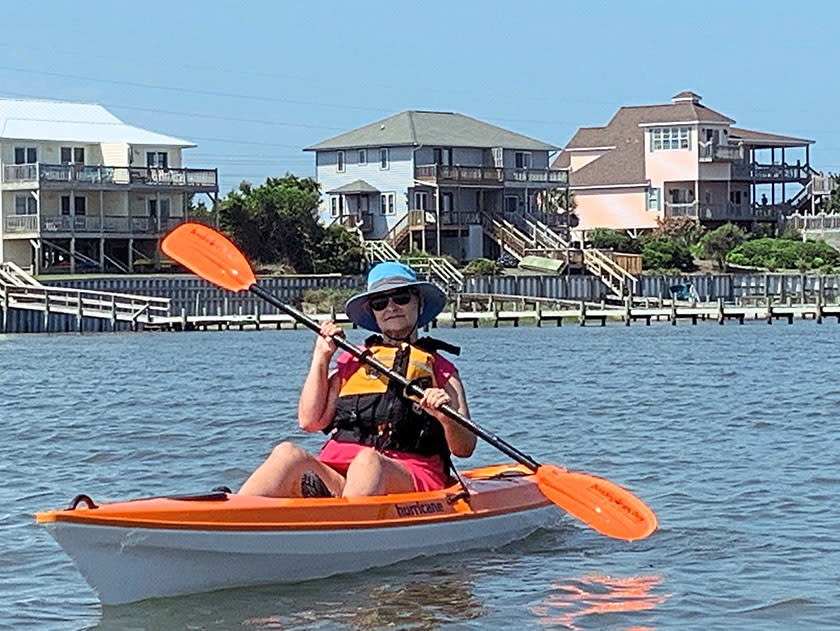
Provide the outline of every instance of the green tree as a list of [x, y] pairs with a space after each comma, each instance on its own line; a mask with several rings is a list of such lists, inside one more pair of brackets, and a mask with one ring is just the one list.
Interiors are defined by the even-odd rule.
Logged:
[[283, 177], [267, 179], [264, 185], [254, 187], [250, 182], [242, 182], [237, 190], [231, 192], [219, 205], [220, 224], [251, 260], [267, 264], [286, 263], [299, 273], [332, 272], [359, 273], [361, 266], [361, 248], [358, 240], [340, 226], [322, 227], [317, 220], [317, 210], [320, 198], [319, 184], [312, 178], [300, 178], [290, 173]]
[[746, 240], [746, 236], [743, 230], [730, 222], [708, 233], [700, 240], [699, 247], [702, 256], [713, 260], [720, 270], [725, 271], [726, 267], [727, 255]]

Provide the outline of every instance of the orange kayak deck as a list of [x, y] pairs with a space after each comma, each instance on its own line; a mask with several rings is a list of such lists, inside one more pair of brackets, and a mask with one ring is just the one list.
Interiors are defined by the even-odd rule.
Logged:
[[405, 526], [479, 518], [531, 510], [551, 504], [540, 491], [533, 473], [523, 465], [509, 464], [484, 467], [462, 473], [470, 494], [459, 484], [437, 491], [354, 498], [275, 498], [216, 493], [205, 496], [161, 497], [102, 504], [95, 507], [79, 506], [70, 509], [45, 511], [36, 514], [36, 522], [43, 524], [58, 522], [132, 528], [239, 531], [330, 530]]

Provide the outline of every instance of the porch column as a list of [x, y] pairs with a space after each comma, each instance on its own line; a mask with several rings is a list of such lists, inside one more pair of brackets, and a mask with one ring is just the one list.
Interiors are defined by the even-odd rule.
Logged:
[[782, 147], [781, 152], [781, 159], [783, 172], [783, 176], [781, 186], [781, 200], [783, 204], [786, 199], [785, 190], [785, 180], [784, 171], [786, 163], [785, 156], [785, 149], [786, 148]]
[[[440, 193], [439, 186], [435, 186], [436, 223], [436, 250], [437, 256], [441, 256], [441, 236], [440, 219], [441, 215], [440, 210]], [[424, 218], [423, 220], [424, 230], [425, 235], [425, 212], [423, 212]]]
[[[70, 243], [70, 273], [73, 274], [75, 273], [75, 236], [71, 236]], [[75, 217], [75, 214], [70, 216]], [[72, 198], [72, 192], [71, 194], [71, 200]]]

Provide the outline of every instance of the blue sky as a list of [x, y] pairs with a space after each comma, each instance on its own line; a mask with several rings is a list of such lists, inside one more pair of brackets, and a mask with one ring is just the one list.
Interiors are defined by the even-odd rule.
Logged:
[[0, 96], [97, 102], [131, 124], [192, 140], [199, 145], [186, 153], [188, 167], [218, 167], [223, 195], [244, 179], [254, 182], [289, 171], [301, 175], [314, 175], [314, 157], [302, 147], [406, 109], [454, 110], [563, 147], [578, 127], [605, 124], [619, 106], [662, 103], [686, 88], [702, 94], [704, 104], [735, 119], [739, 126], [813, 139], [812, 164], [819, 169], [840, 172], [840, 83], [838, 79], [840, 2], [750, 2], [605, 1], [601, 2], [397, 1], [316, 2], [282, 1], [57, 2], [6, 3], [3, 10], [8, 36], [0, 45]]

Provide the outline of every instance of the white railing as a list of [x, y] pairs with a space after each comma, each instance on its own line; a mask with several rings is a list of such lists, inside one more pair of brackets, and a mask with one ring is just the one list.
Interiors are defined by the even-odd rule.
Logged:
[[37, 232], [38, 228], [37, 215], [13, 215], [5, 217], [4, 229], [6, 233], [16, 233]]
[[18, 286], [0, 281], [0, 287], [4, 308], [10, 308], [76, 315], [80, 317], [92, 317], [111, 320], [150, 323], [155, 316], [168, 316], [170, 309], [170, 299], [126, 294], [73, 289], [40, 285]]
[[699, 159], [704, 160], [739, 161], [743, 159], [743, 149], [741, 145], [729, 144], [720, 144], [713, 141], [701, 141], [698, 143], [699, 155]]
[[0, 283], [4, 283], [8, 285], [17, 286], [33, 286], [37, 287], [42, 286], [37, 280], [13, 262], [8, 261], [0, 263]]
[[399, 260], [399, 254], [386, 240], [369, 240], [364, 242], [365, 253], [369, 261], [373, 262], [376, 261], [382, 262]]
[[122, 167], [91, 165], [79, 165], [67, 164], [61, 165], [39, 163], [22, 165], [3, 165], [4, 183], [74, 183], [96, 185], [110, 184], [119, 185], [137, 184], [155, 186], [179, 186], [186, 187], [217, 188], [218, 176], [216, 169], [165, 168], [149, 167]]
[[617, 296], [623, 297], [628, 292], [635, 295], [637, 289], [638, 279], [598, 249], [583, 249], [583, 256], [584, 265], [588, 270], [601, 278], [603, 282], [609, 286]]

